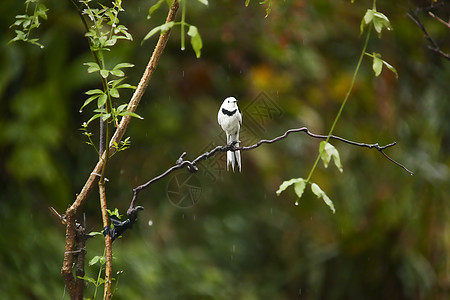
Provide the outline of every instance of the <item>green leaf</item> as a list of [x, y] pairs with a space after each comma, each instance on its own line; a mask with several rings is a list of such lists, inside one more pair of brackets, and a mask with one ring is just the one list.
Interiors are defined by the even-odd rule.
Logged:
[[120, 96], [120, 95], [117, 89], [115, 88], [111, 88], [110, 91], [110, 96], [114, 98], [119, 98]]
[[374, 27], [380, 37], [383, 28], [386, 28], [388, 31], [393, 29], [390, 22], [388, 18], [382, 13], [375, 11], [374, 12], [373, 17], [373, 21]]
[[361, 22], [360, 29], [361, 35], [363, 32], [365, 27], [372, 22], [374, 14], [374, 10], [370, 9], [368, 9], [365, 14]]
[[99, 65], [97, 63], [89, 62], [88, 63], [84, 63], [84, 65], [88, 66], [88, 68], [87, 72], [89, 73], [98, 72], [100, 69]]
[[90, 277], [85, 276], [81, 277], [82, 276], [77, 276], [77, 278], [87, 281], [95, 285], [96, 285], [96, 280]]
[[161, 5], [161, 4], [165, 2], [167, 0], [159, 0], [158, 2], [150, 7], [149, 10], [147, 17], [149, 20], [154, 11], [156, 11]]
[[196, 57], [199, 58], [201, 54], [202, 44], [202, 40], [200, 35], [196, 26], [192, 26], [191, 24], [187, 33], [191, 38], [191, 44], [193, 49], [196, 54]]
[[398, 74], [395, 68], [391, 65], [385, 61], [383, 59], [383, 64], [391, 71], [395, 74], [395, 75], [398, 80]]
[[102, 116], [102, 114], [95, 114], [94, 116], [89, 119], [86, 123], [88, 124], [94, 120]]
[[87, 90], [89, 91], [85, 92], [85, 94], [90, 95], [99, 94], [103, 94], [104, 92], [102, 90], [98, 89], [93, 89], [91, 90]]
[[100, 260], [101, 256], [95, 256], [89, 261], [88, 265], [91, 266], [96, 264]]
[[103, 235], [103, 233], [101, 232], [94, 232], [94, 231], [87, 234], [90, 236]]
[[101, 96], [99, 95], [94, 95], [90, 97], [84, 102], [84, 103], [80, 109], [79, 112], [82, 112], [82, 109], [86, 106], [91, 102]]
[[103, 121], [107, 121], [111, 116], [111, 113], [106, 113], [108, 114], [102, 114], [101, 116], [103, 120]]
[[198, 0], [199, 2], [207, 6], [209, 4], [208, 1], [209, 0]]
[[326, 203], [333, 213], [335, 213], [335, 209], [332, 201], [331, 200], [316, 183], [312, 183], [311, 185], [311, 189], [314, 194], [319, 198], [323, 198], [321, 199]]
[[383, 61], [381, 58], [381, 55], [378, 53], [373, 52], [373, 56], [372, 54], [373, 60], [373, 70], [375, 74], [376, 78], [377, 77], [381, 74], [382, 71]]
[[335, 164], [335, 166], [340, 170], [338, 171], [343, 172], [343, 168], [340, 159], [339, 153], [335, 147], [329, 143], [322, 141], [320, 144], [319, 148], [320, 156], [324, 164], [325, 168], [327, 168], [332, 157]]
[[100, 73], [103, 78], [107, 78], [110, 72], [111, 71], [103, 69], [99, 71], [101, 72]]
[[301, 180], [295, 183], [294, 188], [295, 191], [298, 197], [301, 198], [303, 193], [305, 189], [306, 184], [305, 180], [304, 180], [300, 178]]
[[247, 0], [245, 1], [245, 5], [247, 8], [250, 2], [250, 0]]
[[175, 24], [175, 23], [176, 22], [172, 21], [161, 25], [154, 28], [144, 37], [144, 41], [148, 39], [158, 32], [161, 31], [161, 33], [163, 33], [171, 29]]
[[125, 108], [126, 110], [127, 104], [123, 104], [117, 107], [117, 112], [121, 113]]
[[285, 189], [291, 185], [304, 180], [303, 178], [294, 178], [287, 181], [285, 181], [281, 184], [279, 188], [276, 192], [277, 195], [279, 196]]
[[137, 114], [133, 112], [128, 111], [124, 111], [126, 112], [119, 113], [119, 116], [129, 116], [134, 117], [140, 119], [144, 119], [144, 118]]
[[128, 63], [120, 63], [116, 65], [113, 69], [114, 70], [116, 70], [124, 68], [130, 68], [135, 66], [134, 64]]
[[120, 77], [126, 76], [125, 75], [125, 74], [122, 70], [118, 69], [114, 69], [116, 70], [111, 70], [110, 73], [115, 76]]
[[98, 101], [97, 104], [98, 108], [100, 108], [104, 105], [106, 104], [107, 99], [107, 95], [104, 93], [103, 93], [98, 97]]
[[118, 208], [115, 208], [114, 211], [112, 211], [108, 209], [107, 210], [108, 214], [111, 216], [115, 216], [119, 219], [121, 219], [122, 216], [120, 214]]
[[126, 83], [116, 86], [117, 89], [124, 88], [136, 89], [136, 86], [131, 85]]

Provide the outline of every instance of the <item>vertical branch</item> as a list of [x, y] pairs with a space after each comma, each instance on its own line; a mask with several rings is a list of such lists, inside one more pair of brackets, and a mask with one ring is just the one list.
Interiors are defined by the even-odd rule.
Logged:
[[[83, 187], [73, 203], [69, 207], [66, 211], [65, 218], [66, 231], [65, 236], [66, 240], [63, 265], [61, 269], [61, 273], [71, 299], [83, 299], [83, 295], [77, 294], [75, 279], [72, 269], [74, 260], [74, 254], [76, 250], [76, 226], [75, 224], [77, 211], [86, 200], [88, 195], [98, 178], [98, 174], [103, 170], [106, 153], [105, 151], [90, 174]], [[142, 97], [147, 87], [159, 60], [164, 50], [166, 44], [170, 35], [170, 29], [166, 32], [161, 34], [142, 77], [128, 105], [128, 110], [133, 113], [139, 104]], [[112, 138], [109, 145], [109, 151], [115, 151], [114, 144], [120, 142], [129, 124], [131, 116], [123, 117]], [[167, 16], [166, 23], [174, 21], [179, 7], [179, 0], [174, 0]]]
[[[106, 233], [105, 238], [105, 260], [106, 258], [105, 267], [105, 278], [104, 295], [103, 299], [111, 299], [112, 270], [112, 240], [110, 235]], [[98, 184], [99, 188], [101, 209], [103, 222], [103, 227], [110, 227], [109, 216], [107, 210], [107, 208], [105, 182], [104, 178], [101, 178]]]

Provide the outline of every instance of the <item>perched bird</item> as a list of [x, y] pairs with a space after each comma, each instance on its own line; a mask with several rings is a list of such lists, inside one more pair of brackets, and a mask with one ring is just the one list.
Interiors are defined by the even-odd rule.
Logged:
[[[219, 124], [225, 132], [227, 137], [227, 144], [229, 145], [234, 142], [238, 142], [234, 144], [235, 147], [239, 147], [239, 133], [242, 123], [242, 116], [240, 112], [238, 107], [236, 98], [232, 97], [227, 97], [223, 102], [219, 110], [218, 115], [218, 122]], [[229, 168], [230, 163], [234, 172], [235, 164], [241, 172], [241, 160], [240, 151], [227, 151], [227, 171]]]

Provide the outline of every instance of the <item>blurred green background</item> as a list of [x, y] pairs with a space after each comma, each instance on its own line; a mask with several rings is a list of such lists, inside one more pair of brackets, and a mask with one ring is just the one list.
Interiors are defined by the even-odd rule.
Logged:
[[[292, 188], [277, 197], [275, 192], [283, 181], [295, 177], [306, 177], [315, 159], [319, 142], [301, 134], [242, 154], [243, 173], [224, 172], [224, 154], [203, 162], [198, 173], [190, 177], [186, 170], [176, 172], [141, 193], [138, 204], [145, 207], [133, 229], [114, 243], [114, 271], [122, 271], [114, 299], [448, 299], [450, 295], [449, 151], [450, 147], [450, 62], [430, 50], [422, 32], [406, 15], [409, 10], [429, 5], [432, 1], [377, 1], [377, 9], [388, 16], [394, 29], [370, 40], [368, 51], [378, 52], [399, 71], [399, 79], [386, 69], [375, 79], [369, 57], [365, 59], [352, 94], [334, 134], [360, 142], [387, 144], [396, 140], [398, 144], [386, 152], [416, 173], [412, 177], [375, 151], [334, 142], [341, 155], [345, 172], [319, 166], [313, 178], [334, 202], [336, 214], [307, 190], [297, 206]], [[190, 47], [180, 51], [180, 30], [176, 27], [137, 112], [146, 119], [133, 120], [125, 136], [131, 136], [132, 148], [116, 156], [109, 164], [107, 194], [110, 206], [125, 214], [134, 188], [171, 167], [184, 150], [189, 160], [225, 140], [217, 121], [217, 110], [225, 96], [237, 96], [243, 116], [242, 145], [247, 145], [263, 138], [272, 138], [291, 128], [306, 126], [315, 133], [327, 133], [349, 86], [363, 42], [359, 29], [360, 21], [372, 1], [273, 1], [271, 14], [264, 19], [266, 6], [252, 0], [247, 8], [242, 1], [211, 1], [208, 7], [189, 0], [186, 21], [199, 27], [204, 46], [199, 60]], [[62, 213], [73, 202], [96, 162], [96, 152], [86, 144], [79, 127], [92, 116], [91, 106], [79, 114], [86, 90], [101, 86], [96, 74], [87, 74], [84, 62], [92, 61], [79, 17], [68, 1], [46, 0], [49, 18], [36, 32], [45, 49], [22, 43], [6, 44], [15, 34], [9, 27], [24, 9], [23, 1], [3, 0], [0, 6], [0, 104], [0, 299], [61, 299], [65, 290], [60, 273], [64, 249], [64, 228], [48, 209], [51, 205]], [[156, 37], [139, 45], [148, 30], [164, 22], [166, 5], [147, 21], [148, 8], [156, 1], [125, 1], [121, 22], [128, 27], [136, 42], [121, 42], [106, 56], [110, 66], [123, 61], [137, 65], [127, 72], [128, 82], [137, 84], [156, 42]], [[94, 190], [83, 208], [89, 232], [102, 230], [98, 193]], [[422, 21], [444, 51], [450, 51], [449, 29], [422, 12]], [[98, 237], [87, 242], [87, 259], [103, 254], [103, 239]], [[444, 20], [449, 20], [449, 4], [432, 10]], [[87, 276], [96, 277], [98, 266], [86, 267]], [[131, 92], [124, 91], [120, 103], [128, 102]], [[88, 286], [84, 297], [93, 297], [93, 285]], [[95, 123], [89, 129], [98, 137]]]

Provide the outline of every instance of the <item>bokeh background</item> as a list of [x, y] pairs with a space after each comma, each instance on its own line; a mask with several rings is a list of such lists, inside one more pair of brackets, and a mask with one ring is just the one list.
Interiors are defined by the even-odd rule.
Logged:
[[[334, 133], [355, 141], [384, 144], [398, 142], [386, 152], [416, 173], [412, 177], [375, 151], [335, 142], [344, 166], [344, 172], [320, 165], [312, 177], [335, 203], [336, 215], [308, 190], [296, 206], [296, 194], [290, 188], [278, 197], [274, 193], [285, 179], [307, 176], [316, 158], [319, 141], [298, 133], [281, 142], [242, 153], [243, 173], [225, 172], [223, 154], [203, 163], [198, 173], [192, 176], [185, 170], [175, 173], [140, 193], [139, 204], [145, 207], [132, 231], [114, 243], [114, 271], [121, 271], [114, 299], [449, 299], [450, 291], [449, 151], [450, 147], [450, 62], [430, 50], [422, 32], [406, 15], [409, 10], [430, 5], [433, 1], [377, 1], [377, 9], [388, 16], [395, 30], [371, 37], [368, 52], [378, 52], [398, 70], [399, 78], [386, 69], [375, 79], [368, 56], [364, 61], [353, 92]], [[348, 88], [363, 44], [359, 26], [366, 9], [373, 7], [371, 1], [298, 1], [273, 1], [271, 14], [265, 19], [266, 6], [252, 0], [247, 8], [242, 1], [210, 1], [209, 7], [189, 0], [186, 21], [199, 27], [204, 46], [199, 60], [190, 47], [180, 51], [180, 29], [175, 28], [138, 111], [145, 120], [133, 120], [125, 136], [131, 136], [131, 149], [116, 155], [109, 165], [107, 193], [110, 208], [125, 214], [134, 188], [171, 167], [184, 150], [189, 160], [225, 140], [216, 120], [218, 107], [226, 96], [237, 96], [245, 125], [242, 134], [243, 145], [282, 134], [286, 129], [305, 126], [317, 133], [327, 134]], [[79, 129], [92, 115], [92, 106], [79, 113], [87, 90], [101, 86], [96, 74], [87, 74], [84, 62], [92, 61], [79, 17], [68, 1], [47, 0], [49, 19], [35, 32], [46, 48], [20, 43], [6, 44], [15, 34], [9, 27], [17, 14], [23, 14], [23, 1], [3, 0], [0, 6], [0, 177], [0, 299], [61, 299], [65, 290], [60, 273], [64, 249], [64, 228], [49, 211], [49, 205], [63, 213], [83, 185], [98, 158]], [[145, 18], [153, 1], [125, 1], [121, 20], [133, 35], [134, 42], [121, 42], [106, 56], [110, 66], [123, 61], [137, 65], [127, 72], [128, 82], [137, 84], [156, 42], [156, 37], [140, 44], [147, 31], [163, 22], [168, 7], [164, 4], [149, 21]], [[443, 51], [450, 52], [450, 30], [423, 12], [418, 14]], [[82, 210], [89, 231], [101, 231], [98, 194], [94, 189]], [[103, 253], [103, 239], [98, 237], [87, 242], [87, 260]], [[449, 20], [449, 4], [432, 10], [444, 20]], [[87, 276], [97, 277], [98, 266], [86, 266]], [[131, 93], [124, 90], [120, 103], [128, 102]], [[92, 284], [86, 289], [85, 298], [95, 294]], [[98, 139], [96, 123], [89, 128]]]

